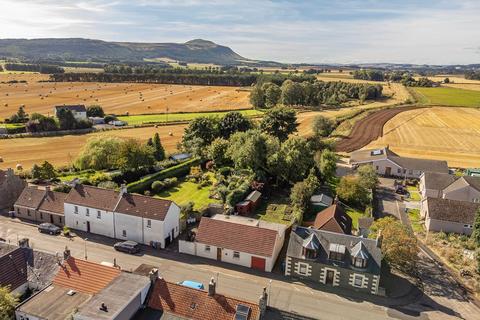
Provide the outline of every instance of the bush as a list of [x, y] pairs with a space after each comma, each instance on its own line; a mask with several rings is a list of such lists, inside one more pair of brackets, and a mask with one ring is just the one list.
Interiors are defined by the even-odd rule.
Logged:
[[104, 182], [100, 182], [98, 185], [99, 188], [107, 189], [111, 189], [114, 190], [118, 188], [118, 184], [112, 181], [102, 181]]
[[67, 193], [69, 193], [71, 189], [71, 187], [70, 186], [66, 184], [62, 184], [62, 185], [55, 186], [52, 190], [56, 192]]
[[161, 181], [154, 181], [151, 186], [152, 191], [156, 193], [158, 193], [163, 190], [165, 186], [163, 182]]

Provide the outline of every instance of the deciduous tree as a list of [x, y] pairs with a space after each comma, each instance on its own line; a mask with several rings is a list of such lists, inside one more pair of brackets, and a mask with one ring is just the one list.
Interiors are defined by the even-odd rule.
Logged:
[[371, 165], [362, 165], [357, 169], [357, 173], [359, 177], [360, 181], [361, 184], [368, 189], [374, 190], [378, 184], [379, 182], [378, 176], [373, 166]]
[[15, 308], [18, 302], [18, 300], [11, 292], [7, 287], [0, 287], [0, 319], [14, 319], [15, 317]]
[[158, 132], [156, 132], [152, 140], [152, 145], [154, 152], [154, 156], [155, 160], [160, 161], [164, 160], [165, 158], [165, 151], [161, 142]]
[[477, 247], [478, 248], [480, 249], [480, 209], [478, 209], [475, 216], [475, 219], [473, 227], [473, 231], [471, 236]]
[[104, 117], [105, 115], [103, 108], [99, 105], [92, 105], [87, 107], [87, 116], [90, 117]]
[[137, 170], [141, 167], [147, 167], [153, 165], [155, 161], [153, 148], [141, 143], [137, 140], [133, 139], [127, 139], [120, 144], [119, 154], [118, 161], [118, 167], [124, 171], [131, 170]]
[[239, 112], [234, 111], [228, 113], [220, 120], [219, 125], [219, 130], [220, 134], [223, 138], [227, 139], [236, 132], [243, 132], [252, 129], [253, 126], [250, 120], [244, 116]]
[[295, 111], [292, 109], [284, 107], [275, 107], [275, 108], [268, 110], [265, 114], [260, 124], [260, 129], [264, 132], [277, 138], [281, 141], [285, 141], [289, 135], [297, 131], [297, 127], [298, 125]]
[[317, 151], [314, 156], [315, 164], [320, 172], [323, 181], [330, 181], [335, 175], [336, 171], [336, 167], [337, 155], [332, 151], [328, 149], [324, 149], [321, 151]]
[[314, 134], [317, 137], [327, 137], [332, 131], [334, 127], [334, 126], [333, 122], [329, 119], [320, 115], [319, 115], [314, 118], [312, 126]]

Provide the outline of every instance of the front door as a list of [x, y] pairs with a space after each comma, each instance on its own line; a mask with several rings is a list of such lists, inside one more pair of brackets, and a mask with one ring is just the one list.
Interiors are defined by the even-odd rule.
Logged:
[[90, 232], [90, 223], [91, 222], [87, 221], [87, 232]]
[[53, 216], [54, 215], [50, 214], [50, 223], [52, 223], [53, 225], [54, 221]]
[[391, 174], [391, 167], [386, 167], [385, 171], [385, 175], [388, 176], [392, 175]]
[[222, 257], [222, 250], [221, 248], [217, 248], [217, 260], [220, 261], [221, 261]]
[[330, 284], [333, 285], [333, 283], [335, 272], [332, 270], [327, 270], [326, 279], [326, 284]]

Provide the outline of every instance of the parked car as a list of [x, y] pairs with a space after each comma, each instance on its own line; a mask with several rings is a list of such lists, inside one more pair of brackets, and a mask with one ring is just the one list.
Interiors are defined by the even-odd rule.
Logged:
[[395, 193], [402, 195], [406, 195], [408, 192], [406, 188], [402, 185], [396, 185], [395, 188]]
[[134, 254], [140, 251], [140, 246], [137, 242], [133, 241], [127, 240], [128, 241], [118, 242], [114, 244], [114, 249], [118, 251], [125, 252], [130, 254]]
[[56, 235], [61, 233], [61, 228], [51, 223], [41, 223], [38, 227], [38, 231], [41, 233], [47, 233], [51, 235]]

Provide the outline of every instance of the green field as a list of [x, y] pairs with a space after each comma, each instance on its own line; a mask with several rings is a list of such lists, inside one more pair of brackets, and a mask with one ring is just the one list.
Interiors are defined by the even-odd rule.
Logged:
[[[165, 114], [140, 115], [124, 116], [119, 116], [118, 119], [122, 121], [126, 121], [130, 125], [139, 125], [145, 123], [156, 123], [176, 121], [189, 121], [195, 118], [205, 116], [223, 116], [229, 112], [198, 112], [196, 113], [172, 113], [167, 115]], [[246, 116], [258, 116], [263, 114], [263, 111], [248, 109], [250, 110], [239, 110], [240, 113]]]
[[444, 87], [434, 88], [414, 87], [413, 90], [415, 95], [421, 104], [425, 104], [436, 105], [455, 106], [476, 107], [480, 107], [480, 91], [467, 90], [463, 89]]

